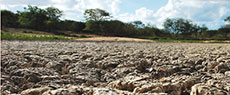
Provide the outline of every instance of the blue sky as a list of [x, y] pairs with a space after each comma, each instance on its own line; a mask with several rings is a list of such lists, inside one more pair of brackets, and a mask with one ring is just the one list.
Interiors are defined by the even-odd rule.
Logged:
[[147, 9], [157, 10], [163, 6], [167, 4], [168, 0], [121, 0], [121, 2], [122, 2], [120, 6], [121, 10], [121, 13], [126, 13], [126, 12], [130, 13], [134, 13], [136, 8], [137, 9], [144, 7], [149, 8]]
[[120, 20], [124, 22], [130, 22], [140, 20], [146, 24], [151, 24], [160, 28], [164, 28], [161, 26], [166, 18], [183, 18], [191, 20], [195, 23], [199, 25], [205, 24], [210, 29], [217, 29], [227, 23], [223, 20], [228, 16], [230, 16], [230, 0], [1, 0], [1, 9], [6, 9], [15, 12], [18, 10], [21, 11], [28, 5], [35, 5], [41, 8], [45, 8], [51, 6], [58, 8], [64, 11], [63, 19], [69, 19], [79, 21], [84, 21], [83, 13], [85, 9], [96, 8], [100, 8], [107, 11], [111, 13], [114, 19]]

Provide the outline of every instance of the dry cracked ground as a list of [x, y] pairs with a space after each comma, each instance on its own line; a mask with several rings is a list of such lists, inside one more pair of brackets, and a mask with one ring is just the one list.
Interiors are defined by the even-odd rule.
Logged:
[[230, 44], [216, 44], [184, 43], [148, 43], [126, 42], [51, 42], [29, 41], [1, 41], [1, 94], [4, 95], [82, 95], [230, 95]]

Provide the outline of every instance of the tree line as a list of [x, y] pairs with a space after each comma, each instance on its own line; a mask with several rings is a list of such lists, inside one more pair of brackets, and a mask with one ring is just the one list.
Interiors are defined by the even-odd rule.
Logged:
[[[28, 5], [30, 6], [24, 8], [24, 11], [17, 11], [17, 13], [14, 13], [8, 10], [1, 10], [1, 15], [2, 27], [26, 28], [50, 32], [57, 33], [57, 30], [65, 30], [72, 31], [78, 33], [87, 33], [100, 35], [107, 36], [113, 36], [136, 37], [145, 37], [160, 38], [183, 39], [214, 39], [223, 40], [230, 39], [230, 26], [226, 25], [216, 30], [210, 30], [204, 25], [199, 26], [199, 25], [193, 23], [192, 21], [181, 18], [170, 18], [172, 19], [167, 18], [163, 23], [164, 29], [160, 29], [154, 26], [155, 25], [145, 24], [140, 21], [134, 21], [129, 23], [125, 23], [118, 20], [111, 20], [112, 17], [110, 13], [104, 10], [100, 9], [89, 9], [85, 10], [84, 15], [86, 22], [82, 22], [70, 20], [62, 20], [59, 18], [63, 15], [63, 11], [59, 10], [58, 8], [50, 7], [43, 9], [39, 8], [36, 6], [32, 6]], [[230, 23], [230, 16], [225, 19], [225, 21]]]
[[85, 23], [81, 22], [78, 22], [70, 20], [62, 20], [59, 18], [63, 15], [63, 11], [53, 7], [49, 7], [45, 9], [38, 8], [37, 6], [32, 6], [28, 5], [30, 6], [24, 8], [24, 11], [17, 11], [17, 13], [14, 13], [8, 10], [1, 10], [1, 16], [2, 28], [6, 27], [21, 28], [25, 28], [44, 31], [55, 33], [57, 33], [57, 30], [61, 30], [78, 31], [82, 31], [85, 27]]

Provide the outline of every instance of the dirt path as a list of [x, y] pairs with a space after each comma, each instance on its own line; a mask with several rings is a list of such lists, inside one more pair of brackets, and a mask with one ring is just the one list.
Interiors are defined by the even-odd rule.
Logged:
[[119, 37], [94, 37], [92, 38], [86, 38], [76, 39], [79, 41], [114, 41], [117, 42], [115, 41], [121, 42], [119, 41], [124, 42], [122, 41], [127, 42], [154, 42], [154, 41], [142, 39], [133, 38]]

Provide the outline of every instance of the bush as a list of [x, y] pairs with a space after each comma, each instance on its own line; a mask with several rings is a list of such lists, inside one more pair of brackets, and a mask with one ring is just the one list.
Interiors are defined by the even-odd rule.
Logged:
[[18, 27], [19, 24], [16, 22], [18, 18], [18, 16], [14, 13], [10, 11], [6, 10], [1, 10], [1, 22], [3, 27], [14, 27], [14, 28]]

